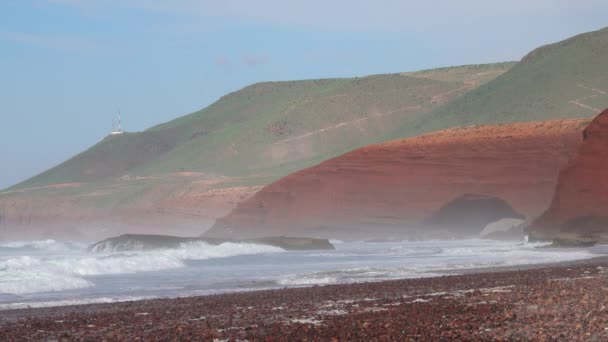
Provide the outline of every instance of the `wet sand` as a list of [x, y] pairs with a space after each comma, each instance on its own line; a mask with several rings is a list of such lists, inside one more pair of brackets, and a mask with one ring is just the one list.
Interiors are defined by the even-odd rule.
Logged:
[[431, 278], [263, 291], [172, 299], [159, 299], [131, 302], [0, 311], [0, 341], [38, 340], [127, 341], [192, 341], [233, 340], [275, 341], [309, 340], [330, 341], [468, 341], [473, 340], [608, 341], [608, 262], [604, 257], [579, 262], [522, 269], [454, 275]]

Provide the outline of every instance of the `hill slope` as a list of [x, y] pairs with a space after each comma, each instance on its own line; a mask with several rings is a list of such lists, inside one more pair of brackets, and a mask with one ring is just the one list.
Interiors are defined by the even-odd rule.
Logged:
[[608, 28], [586, 33], [534, 50], [514, 66], [510, 63], [435, 69], [409, 73], [371, 76], [362, 78], [272, 82], [256, 84], [225, 96], [207, 108], [139, 133], [108, 137], [92, 148], [56, 167], [12, 188], [16, 189], [68, 182], [88, 182], [131, 174], [148, 175], [185, 171], [193, 171], [232, 176], [266, 175], [277, 177], [364, 145], [394, 138], [412, 136], [449, 127], [594, 116], [602, 108], [608, 107]]
[[409, 136], [450, 127], [477, 124], [491, 124], [543, 120], [560, 118], [593, 117], [604, 108], [608, 107], [608, 27], [600, 30], [578, 35], [560, 42], [541, 47], [531, 52], [506, 73], [436, 110], [432, 113], [418, 119], [414, 122], [404, 123], [394, 137]]
[[203, 110], [151, 128], [144, 132], [108, 137], [90, 149], [52, 169], [18, 185], [14, 189], [69, 182], [90, 182], [131, 173], [142, 176], [184, 171], [195, 171], [221, 175], [242, 176], [263, 173], [277, 176], [377, 140], [399, 123], [407, 122], [425, 113], [506, 71], [512, 63], [487, 65], [458, 67], [403, 75], [395, 74], [346, 79], [331, 79], [259, 83], [227, 95]]

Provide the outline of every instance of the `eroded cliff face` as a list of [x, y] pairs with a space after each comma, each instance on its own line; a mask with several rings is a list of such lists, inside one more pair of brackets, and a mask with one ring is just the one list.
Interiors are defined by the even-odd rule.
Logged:
[[196, 236], [211, 226], [216, 218], [226, 215], [239, 202], [248, 198], [261, 188], [257, 186], [231, 186], [226, 179], [209, 179], [201, 175], [175, 174], [151, 179], [123, 179], [101, 185], [81, 183], [57, 184], [36, 188], [19, 190], [0, 194], [0, 239], [37, 239], [46, 238], [93, 241], [124, 233], [171, 234], [185, 236]]
[[530, 229], [531, 237], [539, 239], [551, 239], [555, 237], [561, 232], [567, 233], [590, 234], [608, 234], [608, 110], [605, 110], [594, 119], [583, 131], [583, 141], [577, 154], [560, 173], [554, 196], [549, 209], [540, 217], [536, 220]]
[[559, 171], [576, 152], [582, 139], [583, 120], [556, 120], [552, 121], [449, 129], [413, 138], [392, 141], [358, 149], [310, 168], [289, 175], [264, 188], [217, 222], [206, 234], [207, 236], [241, 238], [247, 237], [281, 235], [353, 238], [400, 236], [409, 234], [420, 228], [425, 220], [446, 203], [465, 194], [487, 195], [503, 199], [518, 212], [530, 218], [538, 216], [549, 205]]

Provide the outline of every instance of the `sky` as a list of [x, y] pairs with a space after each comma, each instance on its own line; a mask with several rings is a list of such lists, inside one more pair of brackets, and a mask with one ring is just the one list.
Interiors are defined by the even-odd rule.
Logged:
[[371, 74], [400, 72], [445, 66], [518, 60], [535, 47], [607, 26], [608, 0], [518, 0], [502, 1], [476, 0], [377, 0], [373, 1], [343, 0], [232, 0], [0, 0], [0, 189], [15, 184], [62, 162], [98, 142], [110, 131], [113, 117], [120, 109], [125, 131], [138, 131], [206, 107], [223, 95], [255, 82], [300, 79], [362, 76]]

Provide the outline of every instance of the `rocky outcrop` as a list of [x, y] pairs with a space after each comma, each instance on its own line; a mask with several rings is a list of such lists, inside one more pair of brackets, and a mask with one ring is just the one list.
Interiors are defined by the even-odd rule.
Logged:
[[467, 193], [498, 197], [509, 203], [515, 211], [529, 218], [538, 216], [550, 203], [559, 170], [577, 151], [585, 124], [583, 120], [556, 120], [552, 121], [449, 129], [413, 138], [397, 140], [358, 149], [310, 168], [289, 175], [264, 188], [217, 222], [205, 235], [220, 237], [249, 237], [273, 235], [285, 235], [354, 238], [372, 238], [406, 235], [416, 230], [444, 204]]
[[332, 250], [336, 248], [326, 239], [291, 237], [279, 236], [281, 237], [266, 237], [262, 238], [238, 240], [218, 239], [213, 239], [197, 237], [182, 237], [163, 235], [137, 234], [125, 234], [119, 236], [106, 239], [93, 244], [88, 249], [89, 251], [99, 253], [135, 251], [178, 248], [182, 243], [197, 242], [203, 242], [212, 245], [217, 245], [228, 242], [257, 244], [273, 246], [281, 248], [285, 250]]
[[595, 245], [600, 241], [597, 237], [588, 235], [582, 235], [578, 233], [569, 233], [559, 232], [553, 239], [551, 245], [545, 246], [551, 248], [565, 248], [572, 247], [576, 248], [585, 247], [590, 247]]
[[526, 225], [526, 221], [519, 219], [508, 218], [504, 218], [495, 222], [490, 223], [483, 229], [479, 235], [479, 237], [484, 239], [499, 240], [524, 240], [525, 235], [524, 228]]
[[[531, 237], [537, 239], [554, 239], [561, 233], [574, 233], [584, 236], [608, 236], [608, 110], [604, 110], [582, 131], [583, 141], [576, 156], [560, 173], [554, 196], [549, 209], [533, 223], [530, 229]], [[607, 241], [605, 237], [601, 239]]]

